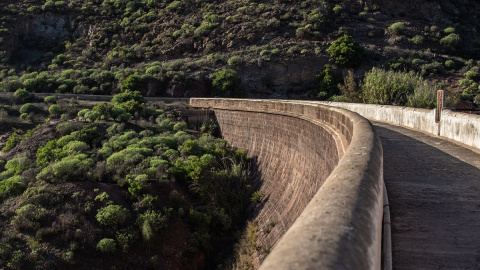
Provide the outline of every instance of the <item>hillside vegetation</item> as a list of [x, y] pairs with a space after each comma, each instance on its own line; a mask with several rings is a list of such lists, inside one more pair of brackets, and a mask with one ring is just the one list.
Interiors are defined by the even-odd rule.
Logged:
[[[365, 73], [373, 67], [393, 70], [419, 73], [437, 88], [445, 88], [458, 95], [453, 105], [461, 99], [478, 103], [478, 64], [474, 59], [478, 59], [480, 42], [477, 34], [479, 4], [474, 1], [315, 1], [278, 0], [274, 1], [217, 1], [123, 0], [55, 1], [33, 0], [11, 1], [0, 3], [2, 10], [0, 37], [2, 65], [0, 89], [4, 91], [14, 91], [21, 89], [37, 92], [109, 94], [120, 92], [125, 83], [147, 96], [200, 96], [219, 95], [212, 87], [215, 72], [224, 69], [233, 69], [243, 89], [238, 96], [297, 98], [328, 98], [342, 93], [337, 86], [347, 74], [345, 68], [355, 68], [354, 79], [360, 83]], [[346, 34], [351, 36], [360, 50], [351, 50], [352, 54], [343, 56], [330, 47], [333, 42]], [[317, 76], [328, 62], [334, 65], [334, 92], [323, 91]]]
[[[111, 102], [96, 102], [95, 106], [74, 101], [56, 101], [53, 96], [44, 99], [55, 104], [45, 106], [30, 98], [29, 108], [37, 112], [32, 119], [28, 113], [21, 127], [14, 129], [3, 148], [4, 157], [0, 158], [0, 266], [11, 269], [64, 269], [68, 267], [77, 269], [136, 268], [174, 269], [211, 268], [230, 262], [234, 264], [234, 243], [239, 240], [251, 207], [260, 198], [249, 175], [250, 162], [244, 151], [229, 148], [226, 141], [215, 137], [216, 127], [213, 121], [195, 123], [190, 130], [177, 113], [185, 105], [145, 104], [140, 100], [131, 115], [123, 108], [135, 103], [133, 95], [120, 101], [126, 95], [116, 95]], [[59, 122], [58, 112], [64, 112]], [[13, 124], [3, 119], [3, 125]]]

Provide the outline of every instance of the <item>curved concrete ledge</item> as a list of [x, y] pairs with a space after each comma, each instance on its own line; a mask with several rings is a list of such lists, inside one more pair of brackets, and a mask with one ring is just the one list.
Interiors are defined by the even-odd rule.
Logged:
[[[212, 109], [215, 113], [223, 136], [234, 146], [249, 149], [249, 154], [258, 158], [259, 171], [262, 175], [262, 191], [267, 196], [256, 218], [263, 236], [259, 238], [261, 247], [267, 250], [272, 246], [274, 247], [259, 269], [380, 269], [381, 259], [381, 241], [383, 198], [383, 161], [381, 143], [369, 122], [355, 113], [339, 108], [299, 101], [222, 99], [201, 99], [193, 98], [189, 101], [192, 107]], [[268, 224], [279, 223], [269, 230]]]

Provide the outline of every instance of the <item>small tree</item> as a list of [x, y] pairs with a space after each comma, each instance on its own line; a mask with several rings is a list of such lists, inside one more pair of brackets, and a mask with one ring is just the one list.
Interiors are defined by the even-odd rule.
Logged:
[[363, 51], [361, 47], [358, 42], [354, 41], [352, 37], [348, 35], [344, 35], [333, 42], [331, 46], [327, 50], [332, 58], [333, 58], [338, 65], [343, 66], [355, 66], [361, 63], [362, 57], [362, 53]]
[[240, 80], [237, 76], [236, 71], [229, 69], [224, 69], [218, 71], [213, 74], [212, 89], [212, 93], [214, 96], [227, 97], [243, 97], [244, 95], [243, 89], [242, 89], [240, 84]]
[[54, 104], [50, 106], [48, 110], [51, 115], [55, 115], [55, 116], [60, 114], [61, 112], [61, 107], [59, 105], [55, 104]]
[[19, 89], [15, 91], [14, 96], [18, 98], [23, 100], [24, 99], [28, 98], [30, 96], [30, 92], [25, 89]]
[[141, 93], [138, 91], [125, 90], [123, 93], [120, 93], [114, 96], [111, 101], [114, 105], [124, 109], [129, 113], [133, 114], [138, 111], [142, 110], [142, 104], [144, 103], [144, 99]]
[[23, 105], [22, 106], [19, 110], [19, 111], [21, 114], [25, 113], [29, 113], [35, 109], [35, 105], [34, 105], [31, 103], [27, 103]]
[[98, 243], [96, 248], [100, 251], [106, 253], [111, 253], [115, 252], [116, 248], [116, 243], [114, 239], [106, 238], [102, 238]]
[[454, 33], [452, 33], [447, 36], [441, 39], [440, 42], [441, 45], [446, 48], [453, 51], [460, 45], [461, 41], [461, 39], [459, 35]]
[[331, 66], [329, 65], [324, 65], [324, 67], [322, 71], [318, 74], [316, 76], [319, 80], [319, 91], [317, 95], [317, 98], [324, 100], [336, 94], [337, 94], [338, 90], [337, 84], [339, 80], [335, 73], [333, 71]]

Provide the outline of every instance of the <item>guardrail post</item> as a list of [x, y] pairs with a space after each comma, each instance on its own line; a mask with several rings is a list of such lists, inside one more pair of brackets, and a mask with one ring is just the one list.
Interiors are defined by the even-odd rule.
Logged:
[[446, 104], [445, 91], [443, 90], [437, 90], [437, 105], [435, 113], [435, 122], [438, 123], [438, 128], [437, 133], [438, 137], [440, 135], [441, 125], [440, 121], [441, 119], [441, 113]]
[[445, 100], [446, 102], [445, 95], [445, 91], [443, 90], [437, 90], [437, 104], [435, 120], [437, 124], [438, 123], [440, 122], [441, 114], [442, 109], [445, 107]]

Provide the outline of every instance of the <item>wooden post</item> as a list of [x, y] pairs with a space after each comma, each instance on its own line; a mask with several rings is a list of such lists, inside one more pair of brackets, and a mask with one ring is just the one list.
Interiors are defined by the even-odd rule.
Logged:
[[440, 122], [441, 114], [442, 109], [445, 107], [446, 98], [445, 97], [445, 91], [443, 90], [437, 90], [437, 105], [435, 119], [436, 123], [438, 123]]

